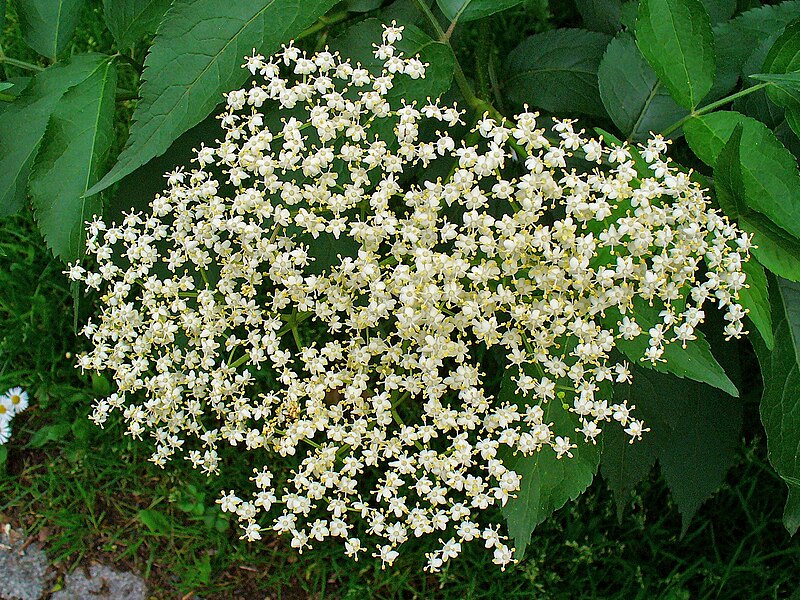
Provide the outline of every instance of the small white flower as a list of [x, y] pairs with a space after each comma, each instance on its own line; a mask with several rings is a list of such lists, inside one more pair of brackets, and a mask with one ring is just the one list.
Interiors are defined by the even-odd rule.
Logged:
[[15, 387], [10, 389], [6, 392], [5, 396], [11, 404], [12, 414], [16, 415], [28, 408], [29, 402], [29, 394], [20, 387]]

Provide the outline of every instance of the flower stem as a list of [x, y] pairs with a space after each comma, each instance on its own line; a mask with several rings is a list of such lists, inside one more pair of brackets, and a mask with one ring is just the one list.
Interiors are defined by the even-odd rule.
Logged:
[[753, 93], [770, 85], [770, 82], [765, 82], [750, 87], [711, 103], [691, 112], [680, 120], [674, 123], [661, 132], [665, 137], [681, 127], [691, 119], [705, 114], [737, 99]]

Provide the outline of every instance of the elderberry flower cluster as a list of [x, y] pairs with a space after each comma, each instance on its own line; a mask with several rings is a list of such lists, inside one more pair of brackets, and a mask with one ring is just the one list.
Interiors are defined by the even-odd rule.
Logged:
[[[111, 372], [117, 391], [96, 403], [92, 419], [102, 425], [114, 409], [121, 412], [133, 437], [149, 434], [156, 441], [152, 461], [162, 466], [177, 452], [209, 474], [222, 468], [221, 445], [243, 447], [256, 461], [251, 492], [230, 490], [219, 501], [223, 510], [237, 514], [247, 540], [259, 540], [265, 527], [288, 535], [297, 551], [336, 537], [351, 557], [370, 552], [389, 566], [410, 537], [433, 536], [441, 545], [428, 554], [428, 569], [436, 570], [460, 553], [463, 543], [480, 539], [502, 568], [513, 560], [507, 537], [483, 518], [489, 508], [503, 505], [519, 490], [521, 477], [501, 457], [549, 452], [567, 461], [578, 444], [594, 443], [605, 424], [622, 427], [634, 440], [647, 430], [626, 402], [610, 403], [608, 385], [632, 377], [617, 345], [642, 337], [643, 360], [661, 361], [667, 344], [691, 344], [709, 301], [725, 310], [727, 336], [740, 336], [744, 311], [736, 299], [745, 282], [741, 264], [748, 259], [749, 238], [709, 207], [701, 189], [666, 159], [667, 142], [656, 135], [641, 151], [648, 173], [637, 173], [631, 149], [588, 137], [567, 120], [541, 128], [536, 113], [525, 112], [508, 121], [482, 117], [463, 142], [450, 134], [463, 123], [463, 112], [432, 99], [420, 106], [390, 95], [399, 78], [424, 78], [426, 64], [397, 50], [403, 28], [391, 25], [374, 51], [384, 68], [377, 74], [327, 50], [309, 57], [291, 44], [270, 59], [255, 54], [246, 60], [253, 85], [227, 94], [223, 140], [198, 149], [194, 166], [167, 174], [167, 189], [152, 201], [150, 213], [132, 212], [114, 226], [97, 219], [89, 225], [88, 248], [98, 262], [95, 270], [71, 265], [69, 276], [102, 293], [102, 313], [82, 329], [94, 348], [79, 359], [81, 369]], [[503, 402], [487, 388], [483, 361], [490, 354], [506, 368], [517, 395]], [[559, 432], [547, 416], [549, 403], [567, 403], [580, 427]]]

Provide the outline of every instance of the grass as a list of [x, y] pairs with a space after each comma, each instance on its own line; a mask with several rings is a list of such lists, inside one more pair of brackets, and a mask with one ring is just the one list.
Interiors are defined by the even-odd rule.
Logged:
[[[94, 396], [103, 394], [108, 382], [80, 374], [74, 367], [74, 357], [84, 342], [76, 337], [72, 293], [59, 262], [51, 258], [27, 213], [0, 221], [0, 353], [0, 391], [19, 384], [32, 392], [31, 408], [14, 421], [15, 432], [0, 470], [0, 519], [41, 540], [62, 575], [91, 559], [143, 573], [154, 598], [323, 598], [358, 600], [365, 598], [519, 599], [628, 598], [675, 600], [729, 598], [787, 598], [800, 586], [800, 541], [790, 539], [780, 522], [786, 488], [769, 466], [754, 399], [748, 401], [744, 435], [737, 461], [722, 489], [704, 505], [682, 539], [680, 517], [656, 469], [638, 490], [633, 505], [618, 522], [615, 504], [603, 481], [598, 479], [588, 492], [538, 528], [524, 561], [502, 574], [490, 561], [490, 555], [480, 546], [467, 546], [464, 555], [439, 575], [422, 573], [425, 547], [411, 545], [389, 572], [368, 556], [354, 564], [332, 543], [297, 556], [284, 540], [267, 536], [255, 546], [243, 542], [214, 502], [220, 490], [236, 487], [235, 476], [207, 479], [178, 461], [164, 471], [147, 462], [149, 446], [124, 437], [121, 423], [113, 419], [101, 431], [85, 419]], [[490, 96], [491, 74], [480, 72], [488, 57], [473, 50], [494, 47], [502, 32], [516, 27], [520, 14], [508, 13], [495, 19], [489, 30], [461, 30], [453, 41], [465, 54], [469, 72]], [[98, 50], [112, 43], [101, 23], [100, 2], [89, 2], [74, 43], [76, 51]], [[6, 53], [28, 61], [39, 60], [22, 43], [11, 8], [2, 42]], [[547, 26], [548, 12], [543, 2], [528, 3], [539, 19], [527, 26], [531, 32]], [[91, 311], [91, 298], [80, 301], [77, 321], [83, 322]], [[134, 73], [126, 73], [127, 85], [135, 86]], [[7, 77], [25, 74], [8, 68]]]

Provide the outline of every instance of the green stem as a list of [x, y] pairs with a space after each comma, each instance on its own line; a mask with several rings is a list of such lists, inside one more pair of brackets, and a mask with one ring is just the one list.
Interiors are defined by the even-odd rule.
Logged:
[[348, 11], [341, 11], [329, 16], [323, 16], [315, 23], [295, 37], [295, 40], [299, 40], [308, 37], [321, 30], [342, 22], [346, 20], [349, 16]]
[[739, 98], [753, 93], [770, 85], [770, 82], [764, 82], [745, 89], [721, 99], [693, 111], [678, 121], [662, 131], [662, 135], [667, 136], [681, 127], [691, 119], [705, 114], [729, 103]]
[[16, 99], [15, 98], [14, 96], [10, 94], [0, 93], [0, 101], [7, 102], [12, 102]]
[[5, 56], [4, 54], [0, 53], [0, 63], [4, 63], [13, 66], [27, 70], [38, 72], [43, 71], [45, 68], [35, 64]]
[[427, 5], [423, 0], [413, 0], [416, 6], [432, 26], [440, 42], [446, 44], [453, 54], [454, 58], [454, 80], [466, 102], [469, 107], [477, 111], [483, 101], [478, 98], [473, 91], [468, 82], [461, 66], [450, 43], [448, 33], [444, 31], [435, 16]]

